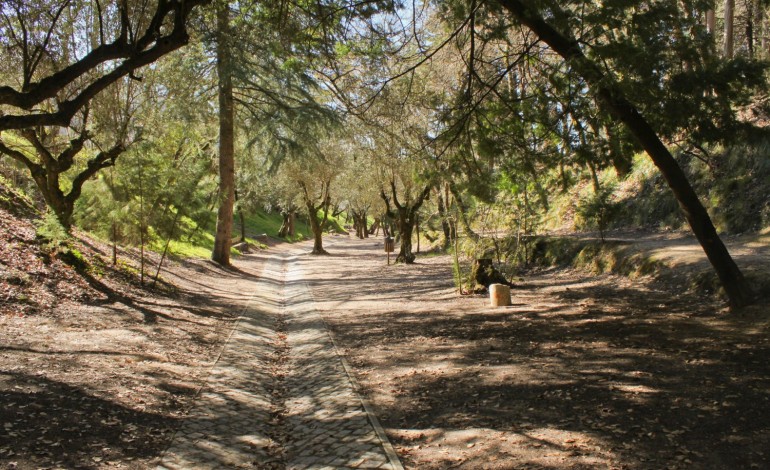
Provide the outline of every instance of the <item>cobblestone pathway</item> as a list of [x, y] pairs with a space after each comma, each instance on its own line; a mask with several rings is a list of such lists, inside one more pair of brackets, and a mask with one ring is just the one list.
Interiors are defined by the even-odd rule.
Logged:
[[[192, 410], [163, 457], [158, 470], [241, 468], [329, 469], [370, 468], [400, 470], [402, 466], [374, 416], [359, 396], [320, 316], [315, 310], [311, 296], [298, 265], [290, 258], [275, 255], [269, 260], [260, 280], [255, 282], [255, 293], [249, 308], [244, 312]], [[282, 349], [284, 378], [274, 374], [275, 356]], [[271, 394], [281, 389], [283, 401], [277, 408]]]

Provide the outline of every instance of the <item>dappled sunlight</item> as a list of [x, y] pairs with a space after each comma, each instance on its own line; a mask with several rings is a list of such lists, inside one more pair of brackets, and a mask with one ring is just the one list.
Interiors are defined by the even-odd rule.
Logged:
[[503, 431], [487, 428], [475, 428], [444, 430], [435, 428], [390, 430], [404, 444], [400, 450], [421, 468], [495, 468], [499, 465], [509, 469], [511, 465], [537, 465], [547, 468], [572, 468], [579, 466], [608, 468], [616, 456], [607, 443], [597, 443], [595, 437], [587, 433], [582, 433], [556, 428], [527, 428], [528, 422], [522, 426], [516, 425], [513, 430]]
[[[715, 458], [737, 432], [748, 453], [770, 439], [753, 417], [767, 408], [770, 398], [758, 384], [768, 384], [767, 367], [756, 354], [767, 354], [768, 343], [755, 342], [750, 348], [741, 349], [750, 340], [742, 336], [750, 325], [703, 312], [712, 307], [693, 297], [674, 296], [649, 284], [636, 284], [628, 279], [606, 275], [590, 276], [564, 270], [526, 277], [512, 292], [512, 307], [491, 308], [485, 296], [459, 296], [454, 289], [450, 261], [445, 257], [418, 258], [416, 266], [383, 266], [378, 251], [356, 241], [336, 238], [327, 247], [339, 255], [333, 263], [300, 257], [318, 309], [322, 312], [408, 467], [508, 468], [526, 464], [538, 468], [617, 467], [676, 466], [685, 460], [703, 463]], [[741, 397], [740, 403], [723, 400], [723, 396]], [[752, 452], [747, 458], [754, 461], [763, 457]]]

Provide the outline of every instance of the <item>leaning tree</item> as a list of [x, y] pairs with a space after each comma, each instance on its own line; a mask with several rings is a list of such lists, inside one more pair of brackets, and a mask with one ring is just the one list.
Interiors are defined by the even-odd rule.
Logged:
[[[600, 47], [588, 53], [585, 38], [578, 37], [582, 24], [578, 15], [554, 2], [532, 2], [525, 0], [497, 0], [507, 13], [529, 29], [566, 61], [573, 73], [584, 80], [602, 109], [624, 125], [658, 168], [670, 187], [689, 225], [719, 277], [732, 307], [739, 308], [753, 302], [752, 290], [720, 238], [706, 210], [682, 169], [665, 144], [647, 116], [640, 112], [641, 107], [630, 100], [625, 89], [619, 84], [616, 74], [624, 69], [622, 62], [615, 71], [607, 66], [620, 63], [615, 57], [602, 58], [601, 52], [608, 49], [610, 54], [618, 52], [607, 47]], [[675, 92], [676, 82], [662, 83], [663, 91]], [[671, 34], [677, 31], [666, 30]]]

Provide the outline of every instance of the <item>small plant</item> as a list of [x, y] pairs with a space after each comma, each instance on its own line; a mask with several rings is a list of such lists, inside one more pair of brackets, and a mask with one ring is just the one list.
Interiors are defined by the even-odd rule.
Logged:
[[52, 251], [66, 245], [70, 237], [68, 232], [59, 221], [53, 212], [48, 211], [43, 216], [36, 224], [36, 234], [38, 238], [42, 240], [45, 247]]
[[590, 227], [594, 227], [599, 230], [600, 234], [601, 240], [605, 242], [605, 233], [618, 210], [618, 206], [613, 199], [614, 187], [610, 185], [606, 185], [597, 191], [588, 196], [581, 199], [577, 209], [578, 216], [582, 219], [584, 226]]
[[81, 252], [77, 249], [68, 247], [62, 250], [58, 255], [61, 260], [65, 263], [73, 267], [79, 271], [85, 271], [89, 269], [89, 263]]

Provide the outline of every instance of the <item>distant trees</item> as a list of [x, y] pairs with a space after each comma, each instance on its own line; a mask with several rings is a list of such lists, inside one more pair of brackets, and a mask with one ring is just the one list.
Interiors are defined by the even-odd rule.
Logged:
[[[236, 189], [245, 206], [258, 196], [287, 215], [282, 233], [290, 231], [292, 216], [301, 206], [307, 209], [319, 253], [326, 214], [339, 203], [351, 213], [359, 236], [366, 236], [367, 214], [389, 214], [402, 232], [398, 261], [412, 262], [411, 231], [432, 194], [446, 240], [460, 229], [476, 239], [470, 210], [504, 202], [516, 208], [516, 229], [534, 230], [533, 214], [548, 209], [554, 196], [584, 182], [597, 195], [605, 194], [599, 175], [608, 167], [621, 179], [630, 172], [633, 153], [645, 149], [669, 183], [688, 221], [721, 278], [735, 306], [747, 302], [750, 295], [696, 195], [673, 156], [672, 149], [717, 168], [713, 148], [750, 134], [750, 128], [734, 114], [765, 81], [763, 64], [751, 58], [766, 56], [767, 21], [764, 2], [587, 2], [450, 0], [416, 5], [407, 16], [396, 2], [219, 2], [198, 18], [189, 57], [170, 54], [184, 67], [143, 67], [190, 41], [191, 14], [209, 0], [156, 0], [139, 9], [120, 1], [44, 0], [35, 4], [11, 0], [0, 5], [0, 43], [21, 66], [0, 63], [0, 151], [25, 168], [60, 221], [68, 226], [86, 182], [111, 165], [134, 144], [170, 159], [163, 135], [146, 129], [180, 129], [176, 124], [197, 121], [194, 141], [179, 145], [212, 172], [211, 149], [218, 143], [220, 185], [217, 196], [195, 192], [219, 212], [212, 259], [228, 265]], [[151, 103], [167, 120], [149, 120], [143, 103]], [[183, 93], [195, 103], [185, 108], [168, 97]], [[185, 215], [171, 202], [169, 213]], [[207, 144], [207, 152], [192, 151]]]

